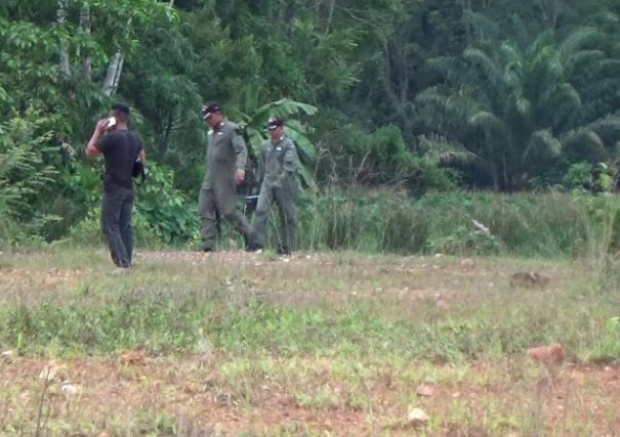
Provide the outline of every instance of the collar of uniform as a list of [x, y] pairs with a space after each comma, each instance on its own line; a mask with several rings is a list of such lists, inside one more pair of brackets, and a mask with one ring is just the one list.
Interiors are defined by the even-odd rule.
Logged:
[[271, 144], [274, 146], [276, 146], [281, 143], [285, 140], [285, 136], [284, 135], [282, 136], [275, 142], [271, 141]]
[[213, 133], [219, 131], [226, 125], [226, 121], [224, 119], [219, 125], [214, 128], [209, 129], [208, 134], [212, 134]]

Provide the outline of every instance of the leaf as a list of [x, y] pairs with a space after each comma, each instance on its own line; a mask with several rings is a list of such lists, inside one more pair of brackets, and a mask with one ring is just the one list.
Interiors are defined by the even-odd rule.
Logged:
[[502, 75], [498, 67], [488, 54], [479, 49], [468, 47], [464, 52], [464, 58], [480, 68], [488, 81], [495, 86], [501, 83]]
[[428, 135], [423, 135], [417, 138], [421, 144], [427, 148], [426, 154], [436, 163], [449, 166], [462, 167], [473, 165], [482, 165], [482, 160], [474, 153], [466, 149], [464, 145], [456, 141], [451, 141], [444, 136], [433, 134]]
[[527, 169], [528, 161], [532, 157], [535, 159], [548, 159], [556, 157], [560, 155], [562, 148], [562, 143], [556, 138], [552, 134], [548, 129], [540, 130], [533, 133], [522, 155], [522, 162]]

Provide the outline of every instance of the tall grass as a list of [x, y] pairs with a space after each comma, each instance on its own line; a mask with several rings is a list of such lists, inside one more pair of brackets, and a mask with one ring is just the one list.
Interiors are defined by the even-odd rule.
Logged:
[[[528, 257], [596, 258], [600, 261], [611, 252], [620, 249], [620, 200], [613, 195], [596, 196], [554, 192], [541, 193], [500, 194], [485, 192], [458, 192], [431, 194], [416, 198], [388, 191], [371, 191], [351, 190], [327, 192], [315, 197], [301, 199], [299, 215], [298, 247], [302, 250], [332, 251], [351, 250], [369, 253], [383, 253], [404, 254], [501, 255]], [[102, 244], [97, 214], [91, 214], [74, 228], [71, 234], [72, 240], [81, 245]], [[153, 248], [168, 246], [137, 212], [134, 224], [138, 246]], [[220, 241], [223, 248], [242, 248], [240, 236], [224, 225]], [[185, 246], [197, 245], [200, 233], [197, 222], [188, 232], [194, 236]], [[276, 247], [277, 233], [272, 225], [270, 232], [271, 246]]]
[[[301, 247], [311, 249], [357, 250], [371, 252], [418, 254], [439, 252], [451, 254], [486, 254], [501, 253], [522, 256], [573, 256], [586, 255], [588, 248], [588, 239], [598, 234], [591, 229], [595, 224], [585, 211], [583, 202], [566, 193], [500, 195], [491, 193], [464, 193], [434, 194], [415, 199], [384, 193], [340, 192], [322, 196], [303, 206], [301, 217]], [[488, 233], [474, 224], [474, 220], [488, 229]]]

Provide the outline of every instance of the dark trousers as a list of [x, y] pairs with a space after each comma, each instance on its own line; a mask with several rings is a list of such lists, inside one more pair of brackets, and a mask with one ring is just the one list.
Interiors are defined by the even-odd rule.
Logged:
[[237, 211], [236, 202], [237, 193], [236, 188], [233, 182], [221, 181], [217, 181], [211, 184], [205, 181], [201, 189], [199, 197], [199, 213], [202, 223], [202, 229], [201, 233], [203, 250], [215, 250], [218, 233], [218, 228], [221, 221], [226, 221], [238, 232], [243, 236], [246, 247], [251, 246], [252, 238], [250, 226], [245, 217], [240, 211]]
[[134, 196], [133, 190], [119, 187], [104, 191], [102, 210], [102, 230], [107, 242], [113, 262], [117, 267], [130, 267], [132, 262], [133, 242], [132, 212], [133, 208]]
[[272, 181], [266, 180], [262, 183], [257, 207], [252, 220], [252, 232], [256, 247], [263, 247], [265, 241], [265, 237], [268, 221], [271, 215], [271, 212], [274, 202], [277, 207], [280, 217], [280, 231], [278, 252], [284, 254], [289, 254], [296, 249], [296, 238], [298, 222], [298, 212], [297, 208], [298, 196], [297, 181], [294, 175], [290, 175], [279, 181]]

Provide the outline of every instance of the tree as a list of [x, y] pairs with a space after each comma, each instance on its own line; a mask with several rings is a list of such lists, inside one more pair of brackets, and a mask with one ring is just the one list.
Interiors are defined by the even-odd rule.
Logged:
[[605, 52], [597, 48], [601, 36], [593, 30], [583, 29], [572, 33], [560, 43], [556, 43], [554, 32], [545, 32], [528, 45], [521, 45], [517, 42], [505, 41], [498, 46], [491, 43], [468, 47], [460, 58], [441, 58], [430, 61], [433, 66], [444, 72], [445, 84], [431, 88], [420, 94], [417, 100], [422, 107], [422, 117], [429, 128], [434, 125], [434, 135], [423, 135], [420, 139], [443, 163], [461, 168], [472, 166], [489, 175], [494, 189], [524, 189], [531, 178], [540, 174], [562, 156], [574, 159], [604, 160], [608, 157], [615, 142], [620, 136], [620, 114], [609, 114], [610, 106], [605, 104], [606, 95], [613, 91], [618, 84], [615, 74], [620, 62], [609, 58]]

